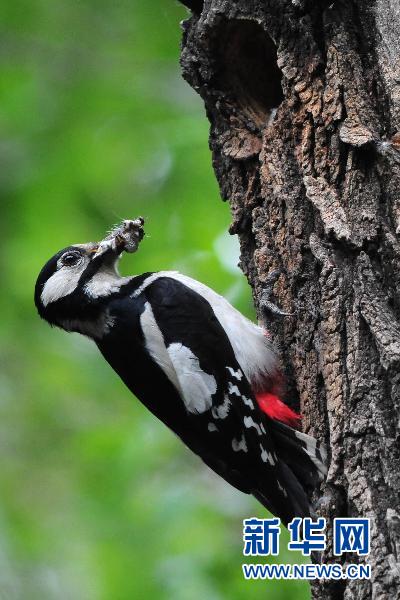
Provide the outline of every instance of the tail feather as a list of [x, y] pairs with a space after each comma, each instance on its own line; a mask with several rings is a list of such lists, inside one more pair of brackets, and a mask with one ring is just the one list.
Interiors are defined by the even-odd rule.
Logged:
[[299, 517], [303, 518], [312, 516], [312, 509], [307, 494], [299, 481], [290, 468], [280, 459], [276, 469], [278, 474], [277, 481], [280, 492], [280, 496], [279, 501], [271, 502], [271, 494], [270, 485], [264, 481], [257, 490], [252, 490], [252, 493], [270, 512], [279, 517], [285, 526], [295, 517]]
[[328, 470], [327, 464], [328, 460], [328, 455], [326, 447], [323, 443], [317, 441], [314, 437], [299, 431], [290, 430], [290, 428], [286, 427], [282, 424], [287, 431], [286, 436], [294, 436], [303, 450], [311, 460], [316, 468], [318, 474], [321, 481], [325, 478]]
[[269, 430], [273, 436], [276, 452], [279, 458], [277, 474], [278, 478], [278, 486], [282, 491], [283, 498], [279, 506], [271, 506], [268, 502], [268, 482], [263, 482], [258, 489], [251, 493], [270, 510], [281, 518], [285, 525], [295, 517], [302, 517], [313, 516], [313, 510], [310, 504], [309, 495], [314, 488], [323, 480], [327, 472], [327, 453], [324, 446], [312, 437], [296, 430], [278, 421], [271, 421], [269, 423]]
[[294, 429], [278, 421], [272, 421], [269, 424], [273, 434], [275, 444], [278, 454], [286, 463], [298, 477], [301, 482], [308, 487], [314, 488], [320, 482], [324, 479], [327, 473], [327, 453], [325, 445], [319, 442], [314, 438], [304, 433]]

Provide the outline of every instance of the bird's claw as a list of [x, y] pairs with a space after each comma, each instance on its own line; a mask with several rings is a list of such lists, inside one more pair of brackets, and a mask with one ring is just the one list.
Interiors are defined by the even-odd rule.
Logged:
[[259, 303], [262, 310], [271, 315], [282, 317], [286, 317], [293, 316], [294, 313], [286, 312], [281, 309], [275, 304], [274, 303], [264, 299], [262, 295]]
[[281, 309], [273, 302], [270, 299], [273, 293], [273, 288], [282, 273], [284, 272], [283, 269], [277, 269], [270, 272], [262, 286], [262, 293], [259, 301], [259, 305], [262, 310], [267, 314], [280, 317], [284, 317], [293, 316], [293, 313], [286, 312]]

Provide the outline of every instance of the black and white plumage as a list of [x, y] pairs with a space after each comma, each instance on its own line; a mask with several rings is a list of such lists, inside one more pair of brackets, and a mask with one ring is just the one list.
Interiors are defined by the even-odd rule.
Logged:
[[92, 338], [105, 358], [131, 391], [193, 451], [211, 468], [228, 482], [243, 492], [252, 494], [273, 513], [287, 523], [295, 516], [309, 516], [310, 508], [307, 494], [325, 474], [325, 451], [314, 439], [268, 416], [260, 407], [255, 395], [259, 390], [267, 392], [278, 372], [274, 352], [264, 331], [244, 317], [223, 298], [201, 283], [175, 272], [157, 272], [122, 278], [115, 267], [122, 250], [135, 251], [143, 235], [142, 220], [125, 222], [100, 243], [77, 244], [60, 251], [43, 268], [36, 283], [35, 301], [39, 314], [51, 324], [69, 331], [77, 331]]

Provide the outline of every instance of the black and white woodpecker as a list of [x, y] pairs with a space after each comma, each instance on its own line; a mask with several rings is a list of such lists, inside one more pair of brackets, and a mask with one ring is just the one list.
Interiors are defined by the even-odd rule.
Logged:
[[297, 516], [303, 517], [313, 514], [308, 495], [326, 473], [326, 457], [324, 449], [315, 439], [297, 430], [297, 416], [277, 395], [281, 377], [273, 348], [266, 332], [243, 316], [222, 297], [200, 282], [174, 271], [151, 272], [123, 278], [118, 272], [117, 263], [123, 251], [135, 252], [143, 236], [143, 219], [122, 221], [102, 242], [71, 245], [55, 254], [41, 270], [35, 288], [35, 303], [40, 316], [53, 326], [85, 335], [94, 340], [104, 357], [134, 395], [156, 416], [181, 438], [183, 442], [211, 468], [233, 486], [245, 493], [252, 494], [268, 509], [286, 524]]

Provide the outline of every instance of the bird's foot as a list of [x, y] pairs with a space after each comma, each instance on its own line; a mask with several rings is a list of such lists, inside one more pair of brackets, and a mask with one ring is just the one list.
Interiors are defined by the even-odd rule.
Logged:
[[259, 301], [259, 305], [261, 310], [265, 313], [271, 316], [284, 317], [293, 316], [293, 313], [289, 313], [284, 311], [271, 301], [271, 297], [273, 293], [273, 289], [275, 284], [279, 278], [283, 271], [282, 269], [277, 269], [270, 272], [262, 286], [262, 292]]

